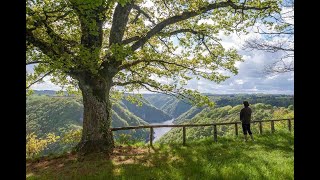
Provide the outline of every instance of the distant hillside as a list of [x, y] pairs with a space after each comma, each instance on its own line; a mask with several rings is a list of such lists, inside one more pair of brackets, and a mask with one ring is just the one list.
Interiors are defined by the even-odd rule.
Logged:
[[[139, 106], [128, 101], [124, 99], [120, 101], [120, 105], [127, 109], [132, 113], [138, 117], [139, 117], [145, 121], [151, 123], [157, 123], [172, 119], [172, 116], [169, 115], [158, 108], [156, 107], [145, 99], [139, 99], [143, 102], [142, 106]], [[38, 95], [55, 96], [62, 96], [56, 94], [56, 91], [50, 90], [34, 90], [34, 94]], [[69, 97], [71, 96], [67, 96], [67, 92], [63, 93], [65, 97]]]
[[[241, 104], [245, 100], [249, 101], [250, 104], [254, 104], [259, 103], [269, 104], [273, 106], [282, 107], [287, 107], [294, 104], [294, 95], [263, 94], [217, 94], [203, 93], [215, 102], [215, 107], [221, 107], [229, 105], [234, 106]], [[143, 98], [145, 99], [144, 103], [148, 106], [152, 105], [160, 110], [164, 111], [167, 115], [172, 116], [176, 118], [190, 109], [192, 106], [176, 98], [169, 95], [163, 94], [143, 94]], [[52, 96], [57, 96], [56, 91], [48, 90], [44, 90], [40, 91], [35, 89], [35, 94], [45, 95]], [[147, 120], [142, 117], [144, 117], [143, 112], [138, 112], [134, 114], [145, 120]], [[164, 114], [159, 116], [165, 116]], [[67, 95], [66, 91], [64, 94]], [[132, 110], [136, 108], [131, 108]]]
[[188, 122], [186, 121], [190, 120], [204, 109], [204, 107], [200, 108], [195, 106], [193, 107], [187, 111], [182, 114], [173, 121], [174, 124], [179, 124], [183, 122]]
[[[33, 90], [34, 94], [39, 95], [54, 96], [61, 96], [57, 94], [57, 91], [51, 90]], [[63, 92], [63, 95], [66, 96], [69, 94], [67, 92]]]
[[[69, 131], [82, 128], [83, 112], [83, 107], [82, 103], [81, 98], [74, 98], [54, 97], [42, 95], [33, 95], [27, 97], [26, 104], [26, 130], [27, 134], [34, 132], [39, 138], [44, 137], [48, 133], [54, 133], [59, 136], [60, 136]], [[143, 120], [132, 113], [129, 110], [117, 103], [114, 103], [112, 109], [112, 121], [111, 126], [114, 127], [134, 126], [143, 125], [149, 124]], [[147, 140], [149, 132], [149, 130], [146, 129], [136, 130], [119, 131], [114, 133], [116, 140], [119, 134], [130, 134], [133, 138], [142, 140]], [[45, 154], [53, 151], [56, 152], [61, 150], [60, 145], [54, 143], [49, 151], [44, 151]]]
[[[83, 107], [82, 102], [80, 98], [68, 98], [41, 96], [35, 95], [27, 97], [26, 106], [27, 132], [37, 132], [37, 134], [41, 136], [47, 133], [52, 132], [62, 133], [67, 130], [82, 127], [83, 111]], [[133, 114], [123, 106], [117, 103], [114, 103], [112, 109], [112, 127], [126, 126], [137, 125], [144, 125], [149, 124]]]
[[161, 110], [168, 114], [174, 118], [176, 118], [185, 112], [192, 108], [192, 105], [181, 100], [175, 97], [169, 96], [170, 95], [154, 94], [150, 94], [142, 96], [146, 99], [153, 105], [157, 107]]
[[[250, 104], [255, 104], [260, 103], [269, 104], [272, 106], [283, 107], [287, 107], [294, 104], [294, 95], [285, 95], [263, 94], [229, 94], [225, 95], [213, 94], [206, 94], [211, 100], [215, 102], [215, 107], [234, 106], [242, 104], [243, 101], [249, 101]], [[175, 118], [177, 118], [181, 115], [189, 110], [194, 111], [195, 109], [190, 110], [193, 106], [178, 99], [174, 97], [168, 95], [162, 94], [144, 94], [143, 97], [148, 100], [151, 104], [167, 113]], [[189, 114], [195, 115], [196, 112], [189, 112]], [[182, 117], [178, 118], [182, 120]], [[174, 122], [178, 122], [176, 119]]]
[[169, 101], [173, 99], [173, 97], [168, 95], [162, 94], [143, 94], [143, 98], [147, 100], [147, 101], [151, 103], [151, 104], [159, 109], [161, 109], [165, 103], [166, 104]]
[[[113, 102], [112, 111], [112, 120], [111, 127], [137, 126], [155, 122], [162, 122], [176, 117], [174, 124], [187, 123], [204, 123], [228, 121], [237, 121], [239, 117], [239, 112], [242, 107], [242, 100], [248, 100], [251, 104], [251, 106], [254, 111], [253, 115], [253, 119], [262, 119], [271, 118], [283, 114], [289, 114], [293, 116], [293, 96], [283, 95], [209, 95], [216, 103], [215, 108], [201, 108], [195, 107], [176, 98], [171, 96], [160, 94], [144, 94], [141, 107], [124, 100]], [[26, 130], [27, 134], [34, 132], [40, 138], [44, 137], [48, 132], [60, 136], [69, 131], [82, 128], [83, 112], [82, 97], [57, 96], [55, 91], [35, 91], [35, 95], [27, 96], [26, 101]], [[137, 140], [147, 141], [149, 137], [149, 129], [139, 129], [114, 132], [114, 136], [116, 140], [120, 138], [120, 134], [126, 134]], [[212, 127], [204, 128], [188, 128], [187, 133], [189, 139], [212, 135]], [[181, 128], [175, 129], [174, 127], [168, 134], [161, 138], [159, 142], [166, 141], [176, 141], [175, 132], [179, 137], [181, 134]], [[43, 152], [48, 153], [62, 150], [60, 146], [53, 144], [48, 151]], [[231, 128], [230, 134], [233, 130], [233, 127], [223, 126], [218, 130], [220, 134]], [[271, 102], [268, 105], [256, 102]], [[234, 105], [227, 105], [220, 107], [225, 104], [236, 104]]]
[[185, 112], [192, 108], [192, 104], [189, 104], [183, 101], [176, 98], [175, 98], [170, 101], [169, 101], [161, 107], [162, 110], [170, 115], [171, 115], [175, 118], [179, 116]]
[[[207, 108], [203, 110], [195, 116], [190, 120], [182, 121], [181, 119], [180, 123], [197, 124], [209, 123], [228, 122], [232, 122], [239, 121], [239, 112], [243, 107], [241, 104], [236, 106], [227, 106], [216, 108]], [[252, 116], [252, 120], [257, 120], [287, 118], [292, 118], [294, 115], [293, 111], [293, 107], [291, 104], [288, 108], [282, 107], [277, 107], [260, 103], [258, 103], [251, 106], [253, 112]], [[213, 127], [194, 127], [192, 128], [187, 128], [187, 132], [186, 130], [188, 140], [193, 140], [200, 139], [204, 137], [209, 137], [213, 135]], [[173, 128], [161, 138], [158, 142], [160, 143], [177, 142], [181, 141], [182, 132], [181, 128]], [[224, 125], [226, 126], [218, 126], [218, 135], [234, 134], [234, 126], [230, 126]]]
[[145, 121], [149, 123], [156, 123], [163, 122], [167, 120], [172, 119], [172, 117], [161, 110], [155, 107], [145, 100], [141, 101], [143, 102], [142, 106], [138, 106], [137, 104], [133, 104], [125, 99], [121, 101], [124, 107], [125, 107], [132, 113], [139, 117]]
[[34, 132], [41, 137], [48, 133], [53, 132], [59, 135], [71, 129], [77, 129], [82, 127], [82, 119], [83, 107], [80, 99], [70, 98], [57, 98], [49, 97], [41, 95], [41, 96], [36, 95], [34, 96], [28, 96], [26, 102], [26, 128], [27, 134]]
[[217, 107], [221, 107], [229, 105], [234, 106], [241, 104], [242, 104], [242, 102], [246, 100], [247, 101], [251, 104], [261, 103], [268, 104], [279, 107], [287, 107], [294, 104], [294, 96], [292, 95], [287, 95], [267, 94], [241, 94], [221, 95], [215, 95], [209, 94], [208, 96], [215, 102]]

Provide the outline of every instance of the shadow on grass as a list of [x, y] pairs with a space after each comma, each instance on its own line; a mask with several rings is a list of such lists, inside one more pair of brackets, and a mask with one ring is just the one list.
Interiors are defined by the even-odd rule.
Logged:
[[285, 152], [293, 152], [294, 150], [294, 138], [292, 133], [285, 132], [281, 131], [280, 131], [273, 134], [265, 135], [261, 135], [258, 140], [259, 145], [263, 146], [266, 150], [279, 150]]
[[[280, 177], [283, 179], [293, 179], [293, 161], [276, 155], [271, 152], [282, 151], [288, 154], [289, 157], [293, 157], [293, 136], [287, 133], [279, 133], [280, 134], [258, 136], [256, 142], [242, 142], [242, 138], [221, 138], [218, 143], [214, 143], [211, 139], [188, 143], [186, 147], [180, 144], [164, 145], [160, 144], [151, 148], [156, 152], [147, 154], [144, 158], [137, 161], [136, 164], [127, 164], [121, 165], [122, 172], [122, 176], [137, 179], [141, 178], [150, 179], [277, 179]], [[285, 169], [280, 166], [287, 166]], [[282, 165], [279, 161], [284, 162]]]
[[[241, 137], [237, 138], [219, 138], [216, 143], [210, 138], [205, 139], [193, 142], [187, 142], [186, 147], [179, 144], [173, 144], [169, 145], [157, 144], [147, 150], [141, 153], [121, 155], [121, 163], [115, 157], [112, 161], [100, 159], [80, 162], [76, 161], [65, 162], [64, 167], [60, 169], [56, 168], [44, 169], [38, 171], [41, 175], [41, 179], [51, 178], [58, 179], [209, 179], [289, 179], [293, 179], [293, 135], [289, 133], [279, 132], [275, 134], [256, 135], [256, 142], [243, 142]], [[59, 162], [54, 162], [57, 167]], [[287, 156], [282, 156], [282, 154], [287, 154]]]

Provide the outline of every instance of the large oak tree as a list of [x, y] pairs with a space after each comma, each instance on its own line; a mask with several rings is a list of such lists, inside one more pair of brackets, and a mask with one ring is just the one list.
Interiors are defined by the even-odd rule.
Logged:
[[[238, 73], [234, 62], [243, 61], [235, 49], [226, 49], [221, 45], [219, 37], [220, 32], [229, 33], [237, 32], [247, 33], [246, 28], [253, 25], [257, 19], [262, 20], [273, 12], [279, 12], [278, 2], [274, 0], [269, 1], [251, 0], [240, 1], [236, 0], [114, 0], [27, 0], [26, 13], [27, 65], [35, 64], [33, 74], [27, 73], [27, 88], [40, 81], [47, 75], [51, 75], [51, 81], [61, 85], [71, 84], [82, 92], [84, 106], [83, 131], [81, 140], [77, 147], [80, 153], [104, 152], [111, 153], [114, 146], [112, 133], [110, 129], [111, 119], [111, 112], [110, 93], [117, 87], [121, 87], [128, 92], [137, 89], [146, 89], [150, 91], [176, 95], [182, 98], [187, 98], [199, 105], [210, 104], [209, 99], [194, 90], [184, 88], [188, 80], [193, 76], [219, 82], [229, 77], [222, 72]], [[179, 79], [179, 83], [171, 83], [170, 79]]]

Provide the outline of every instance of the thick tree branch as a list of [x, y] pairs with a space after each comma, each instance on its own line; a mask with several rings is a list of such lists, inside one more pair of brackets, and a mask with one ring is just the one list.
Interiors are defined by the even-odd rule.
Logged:
[[237, 10], [237, 9], [250, 10], [264, 10], [270, 8], [268, 7], [264, 7], [262, 8], [254, 7], [239, 5], [237, 5], [230, 1], [226, 1], [228, 2], [222, 2], [210, 4], [206, 6], [201, 8], [197, 11], [186, 11], [180, 14], [169, 18], [159, 23], [153, 28], [144, 36], [142, 37], [136, 42], [131, 46], [132, 50], [134, 51], [136, 50], [146, 43], [148, 40], [167, 26], [190, 18], [209, 11], [214, 9], [226, 7], [231, 7]]
[[136, 24], [137, 20], [138, 20], [141, 13], [139, 12], [138, 12], [134, 20], [133, 19], [131, 23]]
[[137, 10], [140, 15], [140, 13], [143, 14], [152, 24], [156, 24], [154, 20], [153, 21], [150, 15], [149, 15], [144, 11], [137, 5], [133, 5], [133, 9]]
[[[169, 32], [160, 32], [158, 33], [160, 36], [167, 37], [175, 35], [181, 33], [189, 32], [195, 34], [199, 34], [203, 32], [199, 31], [196, 31], [192, 29], [182, 29], [178, 30]], [[128, 44], [135, 41], [139, 40], [142, 37], [138, 36], [133, 36], [135, 37], [131, 37], [127, 39], [123, 40], [121, 44]]]
[[[155, 62], [162, 63], [171, 64], [179, 66], [183, 66], [182, 65], [172, 62], [170, 62], [162, 60], [138, 60], [128, 63], [122, 65], [118, 67], [119, 72], [120, 71], [124, 69], [127, 69], [138, 64], [145, 62], [147, 63], [147, 62], [151, 63], [149, 62]], [[183, 67], [185, 67], [184, 65]]]
[[[175, 35], [181, 33], [189, 32], [195, 34], [199, 34], [203, 32], [199, 31], [196, 31], [192, 29], [182, 29], [178, 30], [169, 32], [159, 32], [158, 34], [164, 37], [167, 37]], [[139, 40], [142, 37], [138, 36], [133, 36], [135, 37], [131, 37], [122, 41], [122, 44], [128, 44], [135, 41]]]
[[138, 80], [136, 81], [119, 82], [113, 82], [112, 86], [125, 86], [131, 84], [136, 84], [145, 83], [143, 81]]
[[132, 3], [127, 3], [123, 8], [119, 2], [115, 9], [113, 16], [113, 20], [111, 29], [110, 33], [109, 42], [109, 46], [111, 46], [112, 44], [119, 43], [119, 45], [122, 41], [122, 40], [129, 17], [129, 14], [133, 6]]
[[135, 41], [139, 40], [141, 38], [139, 36], [135, 36], [130, 38], [129, 38], [122, 41], [121, 44], [128, 44]]
[[[103, 39], [103, 24], [106, 18], [105, 12], [106, 10], [101, 3], [101, 5], [99, 5], [95, 4], [90, 1], [71, 1], [70, 0], [72, 9], [74, 10], [77, 15], [80, 22], [81, 32], [81, 45], [86, 48], [86, 49], [91, 51], [91, 53], [96, 52], [96, 50], [101, 48]], [[96, 6], [94, 7], [88, 8], [85, 6]]]
[[177, 30], [169, 32], [160, 32], [157, 34], [164, 36], [164, 37], [168, 36], [172, 36], [180, 33], [184, 33], [189, 32], [193, 34], [203, 34], [203, 33], [202, 31], [198, 31], [191, 29], [181, 29]]

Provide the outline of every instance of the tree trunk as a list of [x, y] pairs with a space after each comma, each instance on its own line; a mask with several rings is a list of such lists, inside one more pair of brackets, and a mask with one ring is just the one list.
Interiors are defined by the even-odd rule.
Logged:
[[81, 141], [79, 143], [76, 148], [79, 153], [84, 155], [86, 154], [102, 152], [108, 154], [112, 153], [114, 147], [114, 143], [112, 131], [110, 130], [111, 120], [111, 104], [109, 98], [109, 94], [111, 86], [111, 79], [107, 80], [103, 78], [86, 76], [79, 79], [79, 86], [82, 92], [84, 109], [83, 122], [83, 128]]

